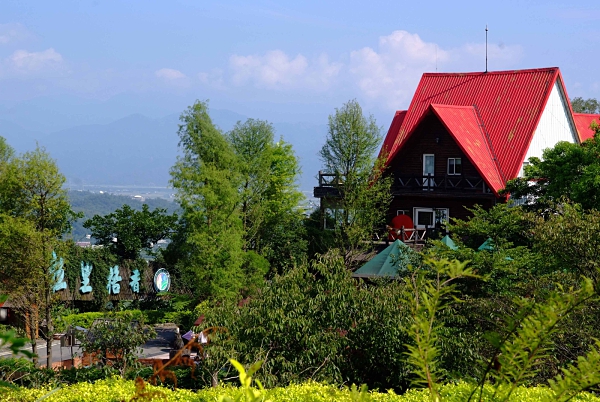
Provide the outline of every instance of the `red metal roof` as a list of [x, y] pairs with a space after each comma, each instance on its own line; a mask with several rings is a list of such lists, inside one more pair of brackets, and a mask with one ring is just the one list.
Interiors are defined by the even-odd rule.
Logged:
[[431, 109], [437, 115], [448, 131], [453, 137], [466, 156], [471, 160], [481, 176], [485, 180], [496, 195], [505, 186], [497, 164], [481, 126], [476, 110], [473, 106], [455, 106], [432, 104]]
[[[555, 82], [561, 76], [558, 68], [537, 69], [493, 72], [455, 73], [427, 73], [423, 75], [407, 112], [398, 131], [394, 134], [394, 121], [383, 145], [392, 144], [388, 161], [392, 160], [411, 134], [421, 118], [428, 110], [431, 104], [462, 106], [473, 106], [482, 124], [485, 137], [489, 137], [489, 148], [497, 160], [501, 177], [507, 180], [517, 176], [540, 118]], [[566, 91], [560, 79], [559, 81], [565, 95]]]
[[380, 158], [384, 153], [390, 154], [393, 146], [396, 135], [394, 135], [398, 133], [406, 115], [407, 111], [403, 110], [404, 111], [396, 111], [393, 119], [379, 154]]
[[590, 127], [592, 121], [596, 120], [596, 123], [600, 124], [600, 114], [593, 114], [573, 113], [573, 116], [580, 140], [582, 142], [588, 139], [593, 138], [594, 132]]

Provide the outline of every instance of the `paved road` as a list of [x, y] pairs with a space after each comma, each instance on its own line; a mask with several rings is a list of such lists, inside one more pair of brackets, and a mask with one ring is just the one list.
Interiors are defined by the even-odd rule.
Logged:
[[[170, 346], [175, 336], [173, 327], [156, 327], [157, 337], [149, 341], [142, 346], [142, 350], [138, 357], [149, 358], [161, 355], [168, 354], [171, 348]], [[71, 347], [60, 347], [60, 341], [56, 340], [52, 342], [52, 352], [53, 356], [52, 361], [57, 362], [69, 359], [71, 358]], [[46, 341], [42, 340], [38, 340], [37, 345], [38, 363], [45, 365], [47, 356], [46, 347]], [[4, 348], [0, 350], [0, 358], [8, 358], [13, 356], [10, 350]], [[73, 346], [73, 356], [80, 357], [82, 354], [79, 346]], [[26, 350], [31, 350], [30, 345]]]

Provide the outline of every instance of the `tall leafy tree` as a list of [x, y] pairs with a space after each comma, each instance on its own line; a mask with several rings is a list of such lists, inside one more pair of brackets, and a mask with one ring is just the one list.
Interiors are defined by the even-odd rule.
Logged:
[[561, 141], [552, 148], [544, 150], [542, 159], [536, 158], [529, 158], [530, 165], [525, 167], [524, 177], [515, 179], [509, 182], [505, 190], [515, 199], [522, 199], [527, 207], [535, 209], [550, 209], [563, 198], [567, 198], [579, 204], [585, 209], [600, 209], [600, 125], [592, 123], [592, 128], [596, 132], [595, 136], [580, 145]]
[[98, 243], [110, 248], [112, 252], [120, 258], [133, 260], [138, 258], [141, 250], [149, 251], [160, 240], [169, 238], [177, 222], [177, 214], [167, 215], [165, 209], [160, 208], [150, 211], [148, 205], [144, 204], [141, 211], [137, 211], [126, 205], [112, 213], [104, 216], [97, 215], [83, 223], [85, 228], [91, 229], [92, 235]]
[[297, 207], [303, 196], [297, 187], [297, 179], [300, 172], [299, 163], [290, 144], [286, 143], [281, 139], [275, 143], [273, 126], [265, 121], [249, 119], [245, 123], [238, 122], [228, 136], [238, 159], [237, 165], [242, 179], [240, 191], [241, 197], [240, 206], [245, 238], [244, 249], [254, 251], [267, 258], [275, 271], [280, 271], [285, 266], [293, 263], [303, 256], [306, 245], [302, 237], [302, 215]]
[[321, 209], [326, 214], [320, 218], [332, 222], [334, 233], [331, 237], [334, 247], [343, 255], [347, 267], [353, 267], [356, 255], [369, 249], [369, 241], [379, 226], [383, 225], [387, 209], [391, 198], [390, 193], [391, 179], [384, 176], [384, 160], [374, 157], [383, 138], [373, 116], [365, 116], [357, 100], [350, 100], [329, 117], [328, 132], [325, 143], [319, 153], [324, 169], [338, 177], [332, 184], [338, 189], [339, 197], [330, 200], [322, 199]]
[[12, 158], [14, 154], [14, 150], [13, 149], [6, 141], [4, 137], [0, 136], [0, 167], [7, 162]]
[[584, 113], [593, 114], [600, 113], [600, 103], [594, 98], [584, 99], [581, 97], [576, 97], [571, 100], [572, 107], [574, 112], [579, 113]]
[[237, 164], [241, 180], [241, 194], [240, 205], [245, 236], [245, 249], [260, 249], [261, 235], [261, 229], [265, 224], [268, 206], [266, 202], [266, 193], [269, 186], [272, 155], [273, 155], [273, 128], [271, 124], [265, 121], [250, 119], [243, 123], [238, 122], [228, 136], [238, 160]]
[[[27, 220], [0, 213], [0, 274], [3, 279], [0, 283], [0, 293], [10, 296], [11, 303], [22, 315], [26, 325], [27, 334], [32, 340], [36, 340], [39, 321], [39, 313], [46, 303], [48, 273], [46, 269], [47, 261], [44, 254], [44, 239], [42, 234], [37, 231], [33, 223]], [[32, 354], [37, 355], [37, 342], [31, 342]]]
[[222, 132], [214, 126], [208, 112], [207, 102], [198, 101], [181, 114], [179, 132], [181, 154], [171, 171], [171, 183], [176, 191], [176, 197], [183, 211], [180, 236], [172, 248], [177, 248], [180, 258], [179, 265], [186, 276], [191, 287], [200, 297], [226, 297], [236, 295], [243, 285], [242, 261], [243, 257], [242, 245], [243, 241], [242, 219], [239, 211], [241, 178], [236, 165], [237, 160], [231, 146]]
[[[24, 255], [30, 256], [33, 252], [31, 248], [35, 249], [36, 258], [24, 259], [25, 263], [20, 267], [28, 272], [34, 280], [7, 286], [7, 290], [11, 296], [15, 296], [15, 300], [21, 300], [19, 307], [26, 311], [32, 307], [41, 311], [48, 330], [46, 335], [48, 351], [47, 362], [50, 367], [52, 359], [52, 350], [51, 346], [53, 331], [51, 308], [56, 299], [53, 288], [57, 281], [52, 264], [52, 253], [57, 246], [59, 239], [70, 227], [71, 222], [79, 216], [72, 211], [64, 186], [65, 179], [54, 162], [44, 149], [38, 147], [35, 151], [29, 152], [17, 157], [9, 158], [0, 171], [0, 213], [5, 215], [4, 221], [5, 227], [13, 223], [20, 228], [18, 235], [20, 239], [29, 238], [30, 245], [26, 246], [24, 241], [15, 243], [15, 247], [21, 247]], [[9, 278], [12, 265], [2, 268], [7, 269]], [[23, 285], [29, 286], [25, 291]], [[15, 275], [17, 279], [23, 275]]]

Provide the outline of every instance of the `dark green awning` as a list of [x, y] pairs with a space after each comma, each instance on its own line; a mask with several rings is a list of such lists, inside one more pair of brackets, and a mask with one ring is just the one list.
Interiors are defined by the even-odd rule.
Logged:
[[399, 270], [405, 270], [410, 261], [409, 255], [413, 251], [399, 239], [394, 242], [353, 273], [352, 277], [363, 278], [367, 278], [388, 277], [392, 278], [396, 277]]
[[451, 238], [447, 235], [441, 239], [441, 242], [447, 246], [449, 248], [453, 250], [457, 250], [458, 248]]
[[495, 251], [495, 246], [492, 239], [490, 238], [488, 238], [480, 247], [479, 245], [478, 251], [484, 251], [482, 250], [491, 251]]

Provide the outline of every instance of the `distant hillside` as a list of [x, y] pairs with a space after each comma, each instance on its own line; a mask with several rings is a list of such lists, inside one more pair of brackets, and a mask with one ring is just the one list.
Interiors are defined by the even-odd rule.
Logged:
[[[81, 125], [47, 134], [24, 129], [16, 123], [0, 119], [0, 133], [18, 153], [34, 149], [36, 142], [43, 146], [56, 161], [62, 173], [66, 176], [70, 186], [77, 188], [86, 185], [141, 186], [167, 186], [170, 176], [169, 171], [176, 161], [179, 139], [177, 135], [179, 119], [177, 114], [154, 119], [140, 114], [133, 114], [107, 124], [95, 124]], [[286, 142], [291, 143], [300, 161], [303, 173], [299, 181], [300, 190], [311, 191], [316, 181], [315, 177], [321, 165], [316, 154], [323, 144], [327, 128], [325, 124], [320, 125], [307, 123], [275, 123], [276, 137], [283, 137]], [[247, 117], [228, 110], [211, 110], [211, 116], [215, 124], [224, 131], [229, 131], [237, 121], [245, 121]]]
[[99, 215], [103, 216], [113, 212], [126, 204], [137, 210], [141, 210], [143, 204], [147, 204], [151, 210], [158, 208], [165, 208], [169, 214], [178, 211], [178, 205], [173, 202], [159, 198], [146, 199], [143, 203], [128, 196], [94, 193], [87, 191], [70, 191], [68, 193], [72, 207], [75, 212], [83, 212], [85, 217], [75, 222], [73, 226], [72, 237], [76, 242], [84, 239], [86, 234], [90, 234], [89, 230], [83, 227], [83, 222], [91, 218], [95, 215]]

